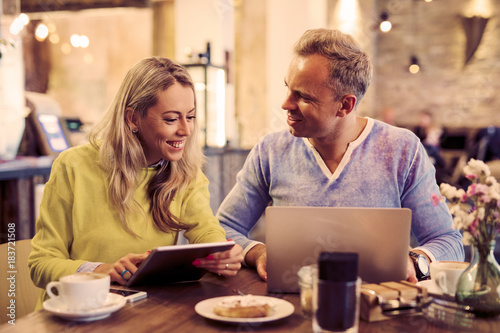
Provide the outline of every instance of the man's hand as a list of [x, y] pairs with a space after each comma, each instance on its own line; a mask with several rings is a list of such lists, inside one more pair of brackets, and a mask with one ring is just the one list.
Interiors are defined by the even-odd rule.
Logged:
[[245, 259], [247, 264], [256, 268], [257, 272], [262, 279], [262, 280], [267, 281], [267, 251], [266, 246], [262, 244], [258, 244], [251, 249], [246, 255]]
[[407, 271], [407, 281], [414, 283], [417, 283], [418, 281], [417, 276], [416, 278], [416, 273], [415, 269], [414, 264], [410, 256], [408, 256]]
[[[417, 276], [416, 278], [416, 273], [414, 264], [410, 256], [408, 256], [407, 275], [407, 281], [414, 283], [417, 283], [418, 281]], [[411, 250], [414, 252], [425, 256], [430, 264], [431, 260], [428, 255], [424, 252], [420, 250], [416, 249], [418, 250]]]

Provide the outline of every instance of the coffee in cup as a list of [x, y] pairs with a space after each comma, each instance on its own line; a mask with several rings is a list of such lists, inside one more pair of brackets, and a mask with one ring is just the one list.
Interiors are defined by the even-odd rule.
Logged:
[[470, 264], [466, 262], [450, 261], [437, 261], [435, 262], [431, 262], [430, 267], [430, 271], [431, 279], [440, 290], [445, 294], [454, 296], [458, 282], [458, 280], [461, 275]]
[[[59, 282], [50, 282], [46, 288], [47, 294], [53, 299], [59, 300], [66, 306], [68, 310], [75, 311], [80, 311], [89, 310], [101, 307], [104, 303], [109, 292], [110, 284], [110, 277], [108, 274], [96, 273], [77, 273], [62, 277]], [[53, 289], [57, 289], [57, 295], [53, 293]]]

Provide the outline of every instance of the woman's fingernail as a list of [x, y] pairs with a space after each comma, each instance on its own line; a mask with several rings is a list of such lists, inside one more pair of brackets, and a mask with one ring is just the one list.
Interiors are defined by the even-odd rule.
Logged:
[[147, 254], [150, 254], [151, 252], [152, 251], [147, 251]]
[[197, 266], [199, 266], [201, 263], [202, 262], [198, 259], [194, 260], [192, 263], [192, 265]]
[[208, 260], [212, 260], [215, 259], [214, 255], [209, 255], [205, 258]]
[[226, 241], [232, 241], [234, 239], [229, 239]]

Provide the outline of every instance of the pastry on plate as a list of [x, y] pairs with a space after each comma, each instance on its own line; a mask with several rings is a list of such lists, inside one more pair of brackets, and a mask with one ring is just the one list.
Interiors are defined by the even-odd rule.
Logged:
[[252, 295], [246, 295], [244, 296], [237, 296], [229, 297], [216, 304], [214, 308], [214, 313], [220, 316], [226, 317], [237, 318], [251, 318], [266, 317], [270, 315], [271, 311], [271, 306], [268, 301], [256, 298]]

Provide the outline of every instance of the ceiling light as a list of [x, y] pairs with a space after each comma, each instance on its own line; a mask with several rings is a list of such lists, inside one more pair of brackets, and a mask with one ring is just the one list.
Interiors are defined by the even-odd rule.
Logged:
[[383, 32], [387, 32], [391, 30], [392, 28], [392, 23], [388, 20], [389, 16], [387, 12], [383, 12], [380, 17], [381, 18], [381, 22], [379, 26], [381, 31]]
[[89, 46], [89, 39], [87, 36], [83, 35], [73, 34], [70, 39], [71, 45], [76, 48], [76, 47], [80, 47], [85, 48]]
[[37, 27], [35, 31], [35, 37], [38, 41], [42, 42], [46, 39], [49, 34], [49, 30], [47, 26], [45, 24], [41, 23], [37, 26]]
[[415, 56], [411, 56], [410, 60], [410, 64], [409, 69], [410, 73], [415, 74], [417, 74], [420, 70], [419, 61], [418, 63], [418, 58]]

